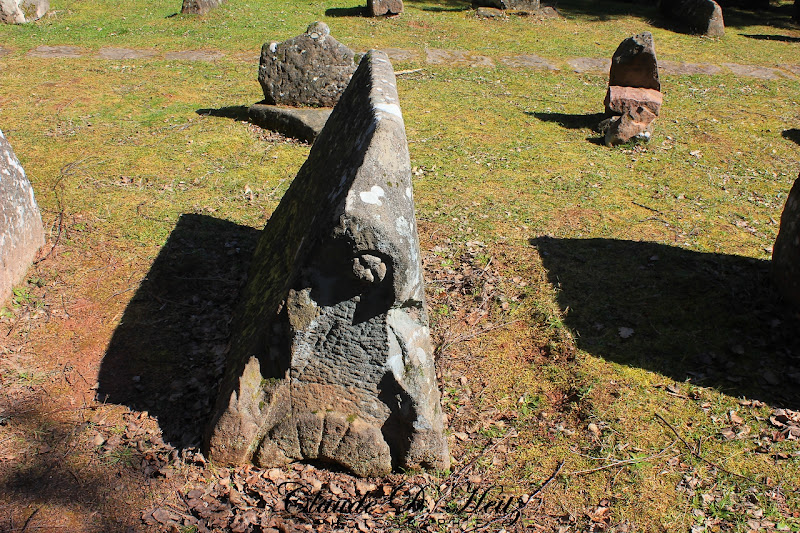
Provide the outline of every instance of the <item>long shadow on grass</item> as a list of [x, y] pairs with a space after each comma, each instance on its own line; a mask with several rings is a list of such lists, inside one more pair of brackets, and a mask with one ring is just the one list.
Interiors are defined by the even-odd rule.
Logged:
[[229, 118], [241, 122], [249, 122], [248, 111], [248, 106], [226, 106], [219, 108], [204, 108], [196, 110], [196, 114], [203, 116], [211, 116], [225, 118]]
[[144, 280], [125, 311], [121, 323], [114, 334], [100, 368], [98, 396], [101, 400], [126, 405], [135, 410], [147, 411], [158, 418], [164, 440], [178, 447], [196, 446], [200, 443], [203, 427], [214, 403], [219, 379], [224, 369], [224, 357], [232, 311], [259, 233], [254, 229], [204, 215], [183, 214]]
[[557, 287], [559, 304], [566, 312], [565, 323], [577, 333], [577, 345], [588, 352], [620, 364], [636, 366], [665, 375], [677, 381], [689, 379], [695, 384], [717, 388], [731, 395], [747, 397], [796, 409], [800, 404], [800, 314], [781, 302], [770, 281], [770, 262], [732, 255], [700, 253], [660, 244], [606, 239], [570, 239], [539, 238], [530, 240], [539, 250], [550, 281]]
[[525, 113], [545, 122], [553, 122], [557, 123], [563, 127], [570, 129], [582, 129], [587, 128], [595, 130], [599, 124], [607, 116], [603, 113], [575, 114], [536, 112], [530, 112], [526, 111]]
[[[641, 18], [649, 24], [658, 27], [680, 32], [688, 32], [685, 28], [681, 28], [673, 22], [663, 17], [657, 7], [657, 2], [630, 1], [564, 0], [556, 0], [542, 3], [551, 5], [568, 18], [588, 18], [598, 21], [609, 21], [625, 16], [635, 16]], [[724, 21], [726, 27], [743, 27], [757, 25], [767, 25], [775, 27], [788, 28], [796, 27], [796, 23], [792, 21], [794, 7], [788, 4], [780, 6], [773, 6], [766, 9], [745, 9], [740, 6], [724, 5], [723, 10]]]
[[792, 129], [787, 129], [782, 132], [782, 137], [788, 140], [790, 140], [800, 145], [800, 129], [796, 128], [790, 128]]

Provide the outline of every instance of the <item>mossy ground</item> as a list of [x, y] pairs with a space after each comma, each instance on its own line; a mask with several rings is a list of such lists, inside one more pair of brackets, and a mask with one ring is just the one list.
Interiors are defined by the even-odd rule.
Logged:
[[[112, 338], [140, 291], [156, 260], [184, 214], [238, 224], [231, 234], [246, 242], [249, 228], [261, 229], [307, 155], [310, 147], [264, 135], [244, 121], [241, 108], [261, 99], [254, 58], [264, 41], [291, 38], [315, 20], [325, 20], [336, 38], [357, 50], [388, 47], [415, 50], [418, 57], [395, 65], [395, 69], [423, 69], [397, 78], [414, 170], [415, 199], [429, 275], [429, 301], [451, 431], [454, 456], [462, 462], [514, 429], [505, 450], [476, 462], [475, 471], [518, 492], [531, 492], [563, 461], [563, 472], [543, 494], [539, 513], [562, 517], [565, 528], [630, 527], [631, 531], [685, 531], [702, 524], [712, 530], [747, 531], [759, 508], [765, 520], [798, 531], [798, 441], [775, 439], [769, 416], [773, 408], [799, 409], [797, 314], [781, 304], [769, 281], [769, 262], [783, 203], [799, 169], [800, 81], [788, 74], [772, 81], [731, 75], [662, 76], [665, 105], [650, 144], [611, 150], [600, 145], [591, 120], [602, 108], [606, 76], [573, 73], [564, 62], [573, 57], [609, 58], [623, 37], [651, 30], [661, 60], [774, 67], [799, 63], [800, 30], [788, 20], [789, 2], [780, 2], [766, 15], [730, 10], [726, 37], [716, 40], [669, 31], [651, 6], [618, 2], [560, 1], [564, 19], [536, 22], [524, 17], [480, 21], [464, 2], [407, 2], [403, 16], [382, 20], [360, 17], [357, 2], [227, 2], [205, 17], [176, 15], [180, 2], [51, 1], [51, 15], [33, 25], [0, 27], [0, 42], [10, 53], [0, 57], [0, 124], [32, 181], [49, 233], [50, 256], [35, 267], [2, 320], [2, 384], [8, 401], [0, 415], [3, 504], [18, 527], [38, 507], [37, 520], [88, 531], [110, 531], [138, 521], [138, 512], [167, 496], [169, 485], [150, 484], [122, 460], [95, 465], [91, 437], [98, 426], [120, 428], [123, 407], [96, 401], [93, 387]], [[145, 331], [169, 330], [173, 299], [191, 307], [189, 278], [204, 284], [203, 257], [170, 269], [174, 286], [148, 285], [158, 297], [141, 317]], [[157, 59], [105, 60], [93, 55], [102, 47], [221, 50], [226, 56], [214, 62]], [[162, 369], [183, 353], [181, 343], [138, 338], [127, 329], [130, 359]], [[425, 65], [425, 48], [464, 50], [496, 60], [492, 68]], [[496, 59], [522, 53], [544, 56], [562, 67], [558, 72], [508, 68]], [[88, 53], [81, 58], [39, 58], [26, 53], [39, 45], [78, 45]], [[741, 435], [728, 439], [721, 432], [731, 426]], [[47, 469], [59, 465], [47, 488]]]

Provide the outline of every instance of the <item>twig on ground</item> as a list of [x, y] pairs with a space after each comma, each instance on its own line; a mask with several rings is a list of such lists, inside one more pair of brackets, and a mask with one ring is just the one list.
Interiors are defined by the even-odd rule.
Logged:
[[719, 470], [735, 477], [738, 477], [754, 484], [766, 486], [766, 483], [744, 475], [733, 472], [713, 462], [699, 454], [679, 433], [672, 424], [671, 424], [658, 413], [653, 413], [657, 418], [670, 429], [675, 436], [684, 444], [691, 454], [698, 459]]
[[41, 508], [36, 508], [27, 519], [24, 524], [20, 531], [24, 533], [28, 527], [31, 521], [35, 515], [39, 512]]
[[670, 444], [659, 452], [655, 454], [646, 457], [617, 461], [597, 467], [581, 471], [569, 472], [564, 475], [581, 475], [600, 471], [630, 464], [636, 464], [663, 455], [668, 450], [674, 446], [678, 441], [676, 440]]
[[441, 346], [436, 349], [437, 355], [441, 355], [444, 351], [447, 348], [454, 344], [475, 338], [491, 331], [497, 329], [513, 324], [520, 321], [519, 319], [510, 321], [484, 328], [472, 334], [458, 336], [451, 340], [444, 342]]

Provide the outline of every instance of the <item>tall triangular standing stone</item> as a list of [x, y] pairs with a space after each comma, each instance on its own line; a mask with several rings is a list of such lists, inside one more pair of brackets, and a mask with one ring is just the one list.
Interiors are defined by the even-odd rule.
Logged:
[[303, 458], [335, 462], [362, 476], [383, 475], [398, 467], [448, 467], [449, 461], [428, 325], [411, 184], [410, 158], [392, 67], [385, 54], [373, 50], [365, 56], [299, 172], [266, 227], [254, 255], [250, 275], [236, 320], [227, 370], [207, 439], [209, 458], [224, 465], [252, 461], [262, 466], [272, 466]]

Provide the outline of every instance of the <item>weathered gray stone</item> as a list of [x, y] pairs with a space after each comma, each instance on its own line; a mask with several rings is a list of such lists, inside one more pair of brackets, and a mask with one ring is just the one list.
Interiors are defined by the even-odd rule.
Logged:
[[205, 14], [223, 3], [223, 0], [183, 0], [182, 5], [181, 13], [186, 14]]
[[800, 307], [800, 176], [796, 179], [788, 196], [781, 216], [779, 232], [773, 248], [772, 265], [772, 271], [773, 279], [779, 291], [784, 297], [795, 305]]
[[21, 281], [39, 249], [44, 243], [44, 235], [41, 217], [34, 195], [33, 189], [4, 134], [0, 130], [0, 307], [10, 295], [13, 287]]
[[367, 5], [368, 12], [370, 16], [375, 17], [390, 15], [396, 15], [402, 13], [404, 8], [402, 0], [368, 0]]
[[661, 86], [659, 78], [658, 65], [653, 38], [651, 32], [644, 32], [623, 40], [613, 54], [609, 74], [609, 86], [638, 87], [660, 91]]
[[253, 104], [248, 110], [248, 117], [252, 123], [269, 130], [278, 132], [288, 137], [302, 140], [309, 143], [313, 143], [323, 128], [331, 112], [331, 108], [291, 108], [262, 104]]
[[507, 10], [516, 10], [533, 12], [540, 10], [540, 0], [473, 0], [473, 5], [477, 6], [490, 7]]
[[678, 25], [694, 32], [716, 37], [724, 36], [724, 21], [721, 7], [712, 0], [660, 0], [660, 9], [663, 15], [672, 20]]
[[309, 26], [304, 34], [279, 44], [274, 42], [264, 44], [261, 51], [258, 80], [262, 87], [267, 104], [277, 105], [323, 107], [333, 107], [343, 92], [356, 68], [353, 51], [333, 38], [327, 25], [321, 22], [315, 22]]
[[39, 19], [46, 14], [49, 9], [49, 0], [0, 0], [0, 22], [18, 24], [34, 21]]
[[264, 467], [306, 458], [335, 462], [362, 476], [387, 474], [394, 467], [447, 467], [449, 461], [430, 340], [412, 192], [409, 154], [392, 65], [383, 53], [371, 50], [364, 58], [288, 191], [271, 217], [258, 244], [236, 318], [226, 373], [205, 445], [211, 460], [223, 465], [252, 461]]

